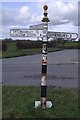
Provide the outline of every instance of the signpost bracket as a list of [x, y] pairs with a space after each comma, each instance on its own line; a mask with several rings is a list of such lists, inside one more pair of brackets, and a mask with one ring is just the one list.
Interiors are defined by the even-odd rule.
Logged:
[[[53, 105], [51, 101], [46, 101], [46, 108], [52, 108]], [[41, 101], [35, 101], [35, 108], [41, 107]]]

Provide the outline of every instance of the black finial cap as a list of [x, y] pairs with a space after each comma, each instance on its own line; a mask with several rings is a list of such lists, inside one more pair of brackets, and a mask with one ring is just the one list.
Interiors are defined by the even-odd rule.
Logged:
[[43, 7], [44, 10], [47, 10], [48, 8], [47, 4], [46, 6], [45, 4]]

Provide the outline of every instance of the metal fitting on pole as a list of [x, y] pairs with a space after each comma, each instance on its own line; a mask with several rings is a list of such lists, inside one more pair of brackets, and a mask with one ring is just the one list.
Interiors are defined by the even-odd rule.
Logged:
[[47, 18], [48, 13], [47, 12], [48, 6], [46, 5], [43, 6], [44, 11], [43, 15], [44, 14], [43, 20], [42, 18], [42, 22], [49, 22], [50, 21], [48, 17]]

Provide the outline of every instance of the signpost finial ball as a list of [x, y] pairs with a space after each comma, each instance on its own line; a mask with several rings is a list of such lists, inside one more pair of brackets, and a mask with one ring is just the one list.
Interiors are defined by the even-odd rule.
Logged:
[[46, 6], [45, 4], [43, 7], [44, 10], [47, 10], [48, 8], [47, 4]]

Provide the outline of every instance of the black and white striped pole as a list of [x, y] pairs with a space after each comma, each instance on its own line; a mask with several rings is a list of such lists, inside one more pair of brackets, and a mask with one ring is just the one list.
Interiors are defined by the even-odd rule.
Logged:
[[41, 108], [44, 109], [46, 108], [46, 97], [47, 83], [46, 84], [47, 80], [46, 82], [47, 74], [47, 49], [48, 35], [47, 37], [48, 33], [47, 35], [48, 31], [48, 24], [49, 20], [47, 16], [48, 13], [47, 12], [48, 6], [46, 5], [43, 7], [44, 11], [44, 16], [42, 20], [44, 28], [43, 26], [43, 39], [42, 43], [43, 41], [42, 50], [42, 71], [41, 84]]
[[42, 69], [41, 84], [41, 101], [35, 101], [35, 108], [39, 107], [40, 105], [42, 109], [49, 108], [53, 107], [52, 106], [52, 105], [51, 101], [46, 101], [47, 86], [47, 50], [48, 36], [48, 26], [49, 18], [47, 17], [48, 13], [47, 12], [48, 6], [46, 5], [45, 4], [43, 8], [44, 10], [44, 14], [43, 12], [44, 16], [42, 20], [44, 28], [43, 26], [43, 36], [42, 41], [43, 39], [42, 44]]

